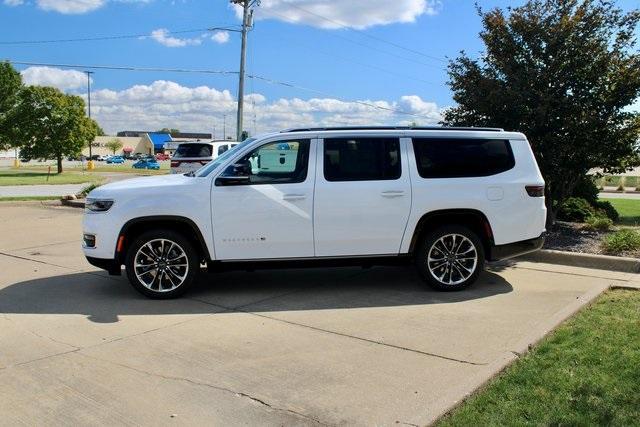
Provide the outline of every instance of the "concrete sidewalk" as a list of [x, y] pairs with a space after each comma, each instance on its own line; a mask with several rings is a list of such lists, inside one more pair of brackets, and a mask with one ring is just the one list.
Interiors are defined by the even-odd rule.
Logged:
[[78, 193], [85, 187], [89, 185], [89, 183], [85, 183], [81, 184], [63, 184], [41, 185], [27, 185], [5, 186], [0, 186], [0, 197], [24, 197], [47, 196], [61, 196]]
[[353, 424], [357, 425], [428, 424], [463, 399], [567, 317], [610, 286], [637, 282], [636, 275], [523, 262], [486, 272], [475, 286], [458, 294], [426, 291], [412, 268], [378, 268], [364, 270], [356, 268], [244, 272], [202, 276], [196, 288], [181, 300], [151, 301], [137, 295], [123, 277], [110, 277], [86, 264], [80, 251], [81, 217], [79, 210], [23, 204], [0, 208], [0, 379], [0, 410], [5, 424], [113, 424], [164, 425], [176, 423], [191, 425], [280, 425]]

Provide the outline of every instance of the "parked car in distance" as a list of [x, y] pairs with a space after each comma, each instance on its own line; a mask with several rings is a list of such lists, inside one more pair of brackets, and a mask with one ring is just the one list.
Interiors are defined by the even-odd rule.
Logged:
[[171, 174], [181, 174], [194, 172], [211, 161], [237, 145], [237, 142], [225, 140], [221, 141], [206, 142], [201, 141], [181, 143], [176, 150], [171, 159]]
[[120, 275], [122, 264], [134, 289], [152, 298], [179, 297], [191, 286], [203, 263], [211, 271], [235, 268], [252, 269], [268, 266], [299, 266], [337, 264], [375, 265], [385, 263], [413, 262], [425, 283], [441, 291], [461, 290], [475, 282], [487, 261], [501, 260], [539, 249], [543, 245], [546, 219], [544, 182], [527, 139], [524, 134], [488, 128], [440, 128], [364, 127], [360, 128], [309, 128], [288, 130], [248, 139], [191, 174], [162, 176], [111, 183], [98, 187], [88, 195], [84, 220], [84, 253], [91, 264]]
[[140, 169], [146, 169], [157, 170], [161, 169], [159, 164], [156, 160], [152, 158], [153, 159], [143, 159], [139, 160], [132, 165], [133, 168]]
[[155, 156], [156, 160], [161, 161], [168, 160], [170, 159], [170, 155], [165, 153], [157, 153]]
[[121, 156], [110, 156], [106, 161], [107, 164], [123, 164], [125, 161], [123, 157]]

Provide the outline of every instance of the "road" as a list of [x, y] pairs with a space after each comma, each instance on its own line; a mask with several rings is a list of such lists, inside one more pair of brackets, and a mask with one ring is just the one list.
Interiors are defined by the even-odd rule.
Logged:
[[622, 285], [636, 279], [635, 275], [522, 262], [497, 266], [482, 275], [477, 285], [461, 293], [442, 293], [426, 290], [412, 269], [387, 267], [260, 271], [202, 275], [195, 289], [180, 300], [156, 301], [143, 298], [134, 291], [123, 277], [111, 277], [87, 264], [80, 251], [81, 210], [30, 203], [3, 204], [0, 215], [0, 383], [2, 424], [135, 425], [332, 425], [337, 424], [364, 425], [429, 424], [510, 363], [556, 325], [612, 285]]
[[640, 199], [640, 193], [619, 193], [608, 192], [604, 193], [599, 193], [598, 197], [601, 199], [605, 199], [609, 198], [614, 199]]

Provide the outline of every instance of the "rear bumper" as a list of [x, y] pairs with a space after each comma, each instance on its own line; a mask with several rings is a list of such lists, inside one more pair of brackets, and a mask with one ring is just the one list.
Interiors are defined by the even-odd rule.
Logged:
[[515, 257], [541, 249], [545, 240], [545, 232], [538, 237], [533, 239], [531, 239], [512, 243], [503, 245], [495, 245], [491, 246], [488, 261], [497, 261]]
[[87, 261], [92, 265], [99, 268], [107, 271], [111, 275], [121, 275], [121, 264], [113, 259], [108, 259], [98, 258], [86, 256]]

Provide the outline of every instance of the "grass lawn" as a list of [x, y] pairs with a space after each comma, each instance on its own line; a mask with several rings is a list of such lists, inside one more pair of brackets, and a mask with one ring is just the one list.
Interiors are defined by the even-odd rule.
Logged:
[[601, 197], [601, 200], [605, 200], [610, 202], [613, 205], [620, 215], [619, 223], [625, 225], [640, 225], [640, 199], [617, 199], [611, 198], [609, 199]]
[[[157, 162], [160, 164], [160, 169], [156, 170], [136, 169], [132, 168], [133, 162], [130, 161], [124, 164], [107, 164], [104, 162], [94, 162], [95, 166], [94, 172], [107, 172], [132, 173], [146, 175], [166, 174], [169, 173], [170, 167], [170, 162], [166, 161]], [[47, 163], [36, 164], [23, 164], [20, 170], [40, 171], [45, 170], [50, 165]], [[86, 165], [82, 166], [79, 162], [75, 165], [64, 166], [64, 171], [75, 172], [86, 172]], [[55, 166], [53, 166], [51, 170], [55, 170]]]
[[518, 425], [603, 425], [640, 426], [640, 291], [624, 290], [613, 290], [604, 294], [593, 304], [562, 325], [524, 357], [517, 361], [485, 388], [439, 422], [439, 426]]
[[640, 183], [640, 177], [634, 176], [605, 176], [599, 180], [599, 184], [605, 186], [614, 186], [616, 187], [620, 184], [622, 179], [624, 179], [624, 183], [626, 187], [637, 187]]
[[66, 172], [58, 174], [52, 172], [47, 180], [47, 172], [24, 170], [9, 169], [7, 170], [0, 170], [0, 186], [19, 185], [50, 184], [74, 184], [92, 182], [101, 182], [104, 178], [88, 173]]

